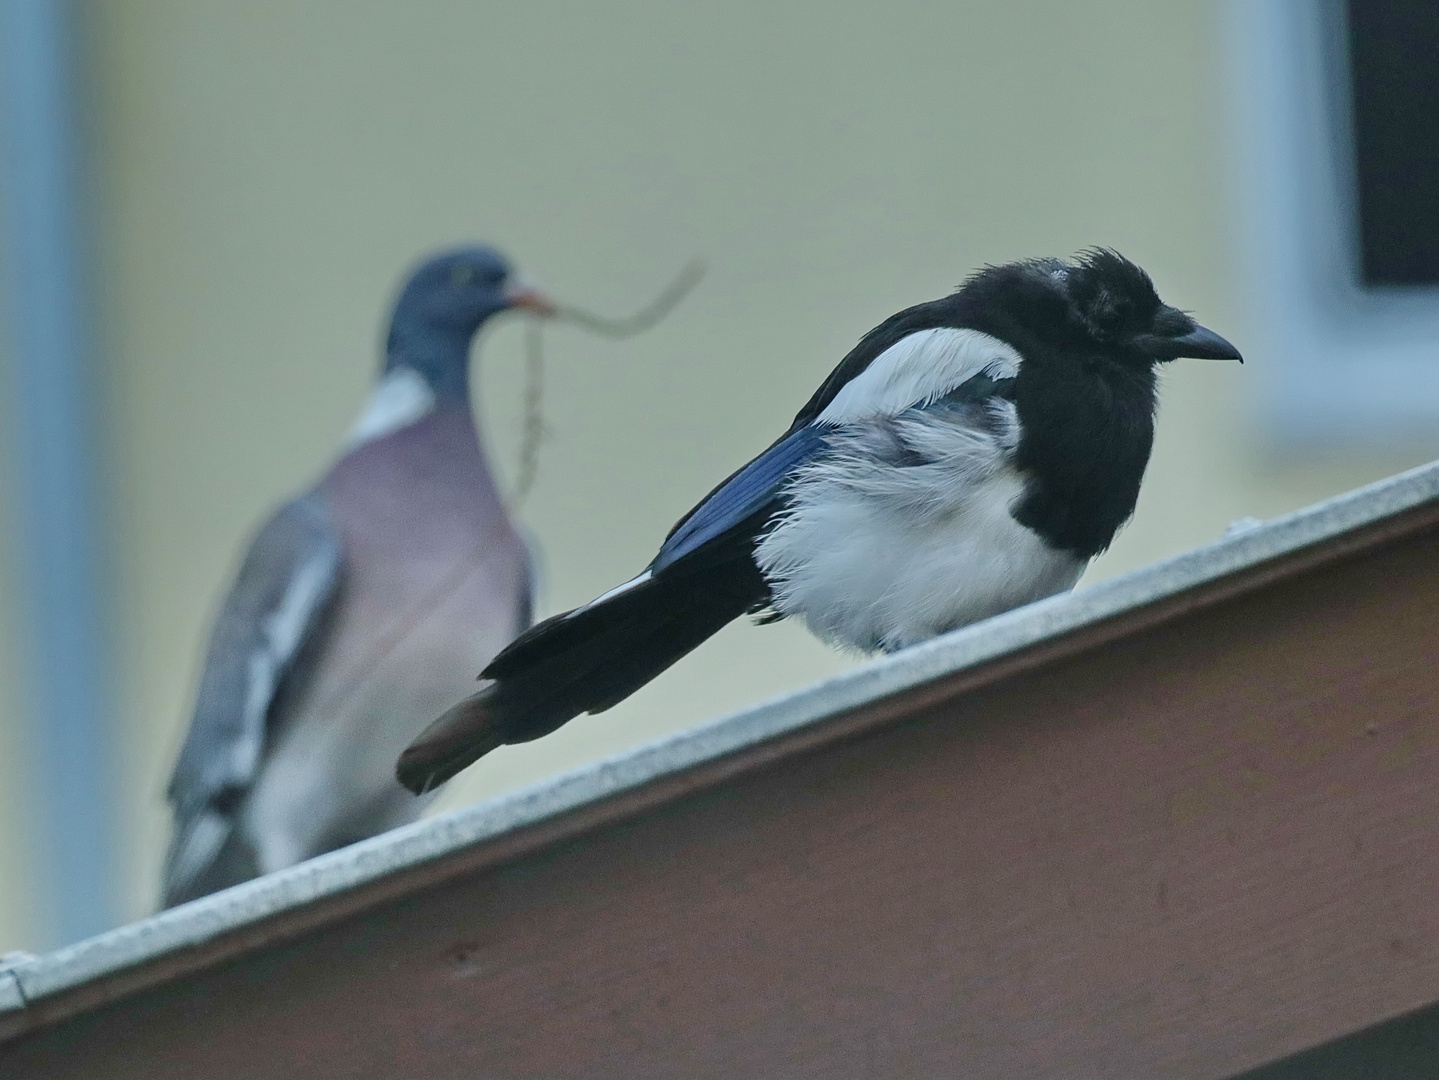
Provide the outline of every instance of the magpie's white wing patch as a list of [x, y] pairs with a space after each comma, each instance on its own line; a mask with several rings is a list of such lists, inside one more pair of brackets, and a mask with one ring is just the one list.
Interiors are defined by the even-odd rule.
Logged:
[[982, 372], [996, 379], [1016, 377], [1023, 358], [1012, 346], [990, 335], [971, 329], [942, 327], [922, 330], [909, 334], [881, 353], [861, 372], [842, 387], [816, 419], [819, 424], [836, 425], [885, 416], [895, 416], [909, 408], [930, 404]]
[[894, 417], [914, 407], [927, 405], [945, 396], [976, 376], [986, 375], [995, 380], [1015, 377], [1022, 359], [1013, 347], [978, 330], [953, 328], [931, 328], [910, 333], [879, 354], [862, 372], [846, 383], [812, 423], [801, 426], [752, 461], [704, 501], [669, 536], [651, 567], [655, 574], [734, 528], [773, 500], [800, 469], [820, 455], [829, 432], [879, 417]]

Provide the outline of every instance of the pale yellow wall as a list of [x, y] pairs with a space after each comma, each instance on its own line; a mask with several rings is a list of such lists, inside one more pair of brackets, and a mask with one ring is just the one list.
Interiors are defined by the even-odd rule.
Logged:
[[[270, 505], [321, 469], [364, 395], [395, 276], [420, 251], [459, 239], [489, 238], [562, 297], [611, 313], [629, 309], [695, 253], [713, 268], [699, 291], [656, 332], [620, 345], [559, 328], [548, 335], [550, 441], [526, 517], [547, 551], [546, 613], [587, 599], [643, 566], [674, 517], [770, 438], [861, 333], [897, 308], [944, 293], [978, 263], [1112, 244], [1146, 265], [1167, 297], [1243, 344], [1247, 325], [1229, 231], [1217, 5], [1196, 0], [761, 2], [378, 0], [101, 0], [90, 7], [97, 46], [108, 348], [113, 359], [118, 496], [131, 913], [151, 904], [166, 820], [160, 793], [185, 720], [202, 635], [243, 538]], [[1157, 452], [1136, 520], [1093, 575], [1115, 572], [1215, 537], [1237, 515], [1268, 516], [1411, 463], [1401, 458], [1281, 467], [1253, 437], [1247, 414], [1251, 368], [1190, 362], [1167, 378]], [[793, 627], [736, 626], [627, 703], [533, 745], [499, 751], [456, 783], [442, 805], [452, 807], [804, 683], [846, 665]], [[493, 449], [506, 469], [516, 448], [521, 338], [514, 323], [484, 336], [478, 383]]]

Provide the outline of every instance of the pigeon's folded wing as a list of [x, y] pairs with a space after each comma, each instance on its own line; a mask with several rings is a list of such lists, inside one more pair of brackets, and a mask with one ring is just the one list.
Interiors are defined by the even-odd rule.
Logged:
[[341, 547], [328, 509], [317, 496], [305, 496], [287, 503], [264, 525], [252, 543], [213, 628], [192, 721], [167, 791], [176, 813], [176, 832], [167, 861], [166, 890], [172, 897], [204, 870], [228, 836], [232, 806], [254, 780], [265, 748], [267, 719], [279, 688], [317, 629], [340, 581]]

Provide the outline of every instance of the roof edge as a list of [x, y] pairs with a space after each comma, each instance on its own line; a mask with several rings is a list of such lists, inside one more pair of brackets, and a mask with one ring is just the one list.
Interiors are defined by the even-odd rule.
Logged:
[[559, 775], [521, 790], [407, 826], [39, 956], [22, 955], [0, 969], [0, 1018], [16, 1016], [42, 1000], [203, 944], [246, 927], [531, 827], [782, 737], [806, 730], [859, 707], [988, 664], [1074, 632], [1396, 518], [1439, 499], [1439, 461], [1349, 492], [1147, 567], [974, 624], [788, 694]]

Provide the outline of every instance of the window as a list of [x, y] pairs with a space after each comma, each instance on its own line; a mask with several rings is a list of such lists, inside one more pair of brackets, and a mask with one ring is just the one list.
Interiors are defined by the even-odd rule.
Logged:
[[1439, 0], [1228, 0], [1229, 51], [1233, 60], [1232, 111], [1239, 152], [1238, 189], [1246, 289], [1255, 341], [1250, 344], [1268, 430], [1281, 442], [1304, 448], [1430, 444], [1439, 450]]
[[1361, 279], [1367, 286], [1439, 284], [1439, 3], [1434, 0], [1347, 0], [1347, 52], [1357, 199]]

